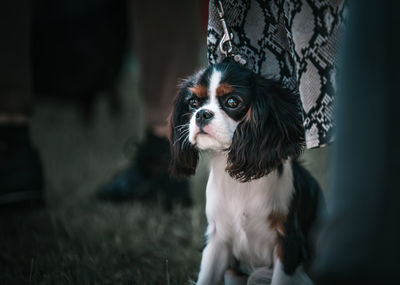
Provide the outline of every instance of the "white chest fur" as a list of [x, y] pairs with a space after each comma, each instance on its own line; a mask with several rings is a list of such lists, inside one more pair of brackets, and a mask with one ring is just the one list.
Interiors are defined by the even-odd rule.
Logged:
[[211, 168], [206, 193], [206, 212], [208, 223], [207, 236], [209, 240], [217, 240], [226, 245], [229, 257], [234, 257], [240, 261], [241, 269], [248, 273], [259, 267], [271, 266], [273, 262], [273, 252], [276, 239], [276, 231], [269, 226], [268, 217], [272, 212], [277, 213], [287, 214], [293, 192], [292, 175], [291, 168], [288, 162], [284, 164], [283, 171], [280, 176], [276, 171], [262, 178], [246, 183], [239, 182], [230, 177], [226, 170], [226, 156], [222, 154], [214, 154], [211, 160]]

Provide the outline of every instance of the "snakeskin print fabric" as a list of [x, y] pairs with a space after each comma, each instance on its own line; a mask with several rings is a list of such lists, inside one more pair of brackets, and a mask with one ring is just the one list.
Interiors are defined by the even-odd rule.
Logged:
[[[262, 76], [276, 78], [289, 88], [297, 88], [299, 91], [303, 114], [307, 148], [318, 147], [333, 141], [334, 122], [333, 117], [335, 96], [335, 58], [338, 48], [338, 40], [343, 29], [345, 5], [343, 0], [271, 0], [267, 1], [259, 0], [222, 0], [225, 13], [225, 19], [228, 26], [233, 35], [233, 52], [241, 55], [247, 62], [245, 66]], [[218, 1], [210, 0], [207, 39], [208, 60], [210, 64], [218, 63], [224, 58], [219, 49], [219, 43], [223, 33], [217, 10], [219, 6]]]

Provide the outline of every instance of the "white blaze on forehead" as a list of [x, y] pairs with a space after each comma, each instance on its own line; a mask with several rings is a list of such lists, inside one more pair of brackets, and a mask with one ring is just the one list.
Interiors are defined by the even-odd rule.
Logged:
[[209, 87], [209, 91], [210, 101], [212, 102], [216, 102], [216, 91], [219, 85], [221, 80], [222, 74], [221, 72], [215, 69], [213, 69], [210, 79]]

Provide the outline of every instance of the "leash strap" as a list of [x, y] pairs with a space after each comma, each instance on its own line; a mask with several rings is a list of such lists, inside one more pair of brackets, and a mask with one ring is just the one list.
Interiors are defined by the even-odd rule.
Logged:
[[224, 33], [219, 43], [219, 48], [221, 53], [226, 57], [231, 57], [237, 62], [245, 66], [246, 62], [246, 61], [241, 55], [233, 53], [233, 47], [232, 43], [233, 39], [233, 33], [230, 32], [226, 23], [225, 19], [225, 15], [222, 3], [222, 0], [218, 0], [219, 8], [217, 9], [219, 17]]

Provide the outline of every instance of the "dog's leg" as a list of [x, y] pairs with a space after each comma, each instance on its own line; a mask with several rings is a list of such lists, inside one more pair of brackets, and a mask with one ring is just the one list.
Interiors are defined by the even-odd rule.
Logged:
[[218, 284], [222, 281], [225, 271], [229, 265], [229, 261], [231, 254], [226, 243], [215, 238], [208, 239], [208, 243], [203, 252], [202, 257], [200, 271], [198, 280], [196, 285], [211, 285]]

